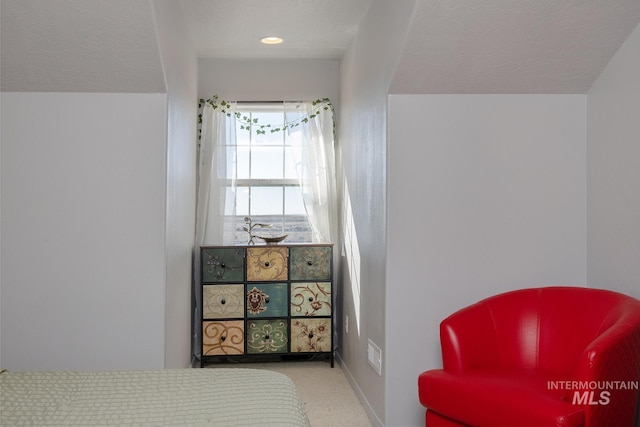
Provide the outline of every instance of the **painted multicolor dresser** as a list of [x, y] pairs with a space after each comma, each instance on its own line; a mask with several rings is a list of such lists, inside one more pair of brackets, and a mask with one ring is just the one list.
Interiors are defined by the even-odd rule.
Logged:
[[329, 244], [234, 246], [201, 246], [201, 328], [201, 366], [208, 362], [225, 361], [255, 361], [260, 358], [314, 358], [324, 355], [334, 364], [333, 338], [333, 246]]

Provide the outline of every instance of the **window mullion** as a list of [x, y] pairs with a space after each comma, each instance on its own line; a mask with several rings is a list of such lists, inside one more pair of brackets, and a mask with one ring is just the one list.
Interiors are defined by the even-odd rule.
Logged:
[[[282, 172], [281, 170], [283, 181], [286, 177], [285, 173], [286, 171], [286, 135], [287, 133], [283, 131], [282, 134], [281, 145], [282, 143]], [[281, 226], [282, 234], [284, 234], [285, 228], [285, 219], [286, 195], [285, 186], [283, 185], [281, 189], [282, 193], [282, 201], [281, 214], [282, 212], [281, 221]], [[283, 103], [283, 110], [282, 112], [283, 126], [286, 121], [286, 117]]]
[[240, 179], [236, 180], [236, 187], [248, 187], [252, 186], [271, 187], [295, 187], [299, 186], [299, 182], [294, 179], [279, 179], [275, 180], [263, 179]]
[[286, 196], [285, 191], [285, 187], [283, 186], [281, 187], [282, 197], [281, 216], [281, 227], [282, 233], [284, 233], [285, 217], [285, 206], [286, 202], [285, 198]]
[[[252, 167], [253, 149], [253, 133], [249, 131], [249, 157], [248, 161], [249, 165], [248, 164], [249, 172], [249, 179], [251, 179], [253, 175]], [[248, 211], [250, 218], [253, 214], [252, 209], [252, 188], [253, 187], [249, 186], [248, 191], [249, 195], [248, 202]], [[252, 120], [252, 112], [249, 115], [250, 120]]]

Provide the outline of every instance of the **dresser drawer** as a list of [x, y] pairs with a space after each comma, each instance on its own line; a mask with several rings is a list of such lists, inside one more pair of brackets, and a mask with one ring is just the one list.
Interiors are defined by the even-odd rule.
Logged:
[[234, 284], [230, 285], [203, 285], [203, 312], [202, 314], [204, 319], [221, 318], [243, 318], [245, 309], [244, 288], [244, 284]]
[[290, 275], [291, 280], [331, 280], [331, 272], [332, 252], [331, 247], [290, 247], [290, 266], [291, 270]]
[[231, 320], [229, 321], [207, 321], [203, 322], [202, 341], [202, 356], [219, 355], [235, 355], [244, 353], [244, 321], [240, 320]]
[[296, 318], [291, 320], [291, 352], [327, 352], [331, 351], [331, 318]]
[[288, 278], [288, 248], [284, 247], [252, 247], [247, 249], [247, 281], [286, 281]]
[[276, 353], [286, 353], [289, 335], [287, 322], [285, 319], [265, 320], [248, 320], [246, 337], [247, 341], [247, 354], [253, 354]]
[[329, 316], [332, 312], [331, 282], [310, 282], [308, 283], [292, 283], [290, 300], [291, 316]]
[[256, 317], [282, 317], [287, 316], [287, 283], [253, 283], [247, 286], [246, 303], [247, 318]]
[[245, 262], [245, 251], [241, 248], [204, 248], [202, 251], [202, 283], [229, 282], [240, 282], [244, 281]]

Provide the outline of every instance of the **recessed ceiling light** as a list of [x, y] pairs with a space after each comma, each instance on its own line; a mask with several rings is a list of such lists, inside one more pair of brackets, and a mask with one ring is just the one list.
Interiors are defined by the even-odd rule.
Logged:
[[275, 36], [267, 36], [260, 39], [260, 41], [264, 44], [268, 44], [272, 45], [275, 44], [279, 44], [283, 42], [283, 39], [279, 37]]

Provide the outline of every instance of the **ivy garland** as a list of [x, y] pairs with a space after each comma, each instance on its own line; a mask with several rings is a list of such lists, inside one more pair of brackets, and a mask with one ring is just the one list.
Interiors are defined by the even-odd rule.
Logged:
[[[211, 105], [214, 110], [219, 110], [228, 117], [234, 116], [240, 123], [240, 129], [251, 131], [255, 130], [256, 135], [264, 134], [268, 131], [272, 133], [293, 129], [303, 123], [307, 123], [323, 111], [331, 110], [334, 114], [334, 108], [329, 98], [315, 99], [312, 103], [313, 109], [310, 113], [290, 122], [286, 122], [282, 125], [274, 126], [271, 124], [260, 124], [256, 118], [252, 119], [238, 111], [233, 111], [233, 105], [225, 100], [220, 100], [217, 94], [211, 98], [206, 100], [200, 98], [198, 105], [199, 112], [207, 104]], [[198, 114], [198, 140], [202, 139], [201, 138], [202, 113]], [[334, 133], [335, 135], [335, 116], [334, 119]]]

